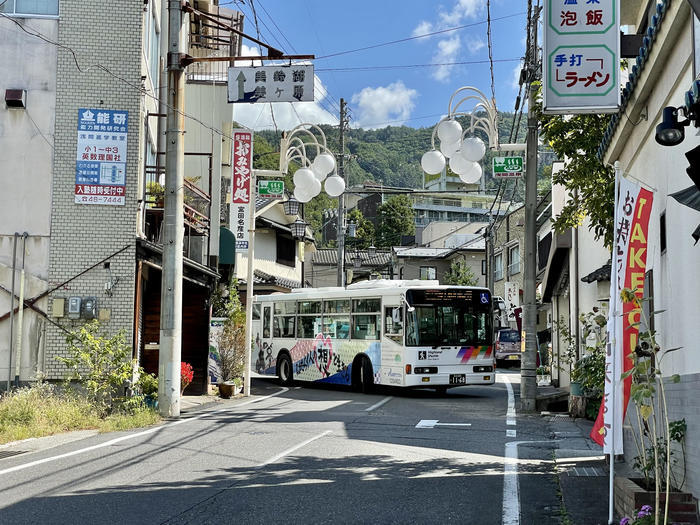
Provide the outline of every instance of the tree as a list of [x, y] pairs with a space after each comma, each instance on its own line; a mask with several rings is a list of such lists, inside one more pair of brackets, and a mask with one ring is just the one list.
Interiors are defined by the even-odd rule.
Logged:
[[401, 235], [415, 235], [415, 225], [412, 199], [406, 195], [398, 195], [390, 198], [383, 204], [378, 207], [377, 213], [379, 224], [377, 238], [377, 245], [380, 247], [388, 247], [401, 245]]
[[443, 279], [445, 284], [468, 286], [476, 286], [478, 283], [478, 278], [462, 258], [452, 262], [449, 270], [445, 274]]
[[567, 159], [566, 166], [553, 177], [553, 183], [563, 185], [568, 190], [570, 199], [566, 202], [560, 214], [553, 222], [556, 231], [579, 227], [587, 215], [590, 220], [590, 229], [594, 232], [596, 239], [602, 238], [609, 249], [612, 245], [614, 226], [614, 172], [612, 168], [604, 165], [597, 157], [597, 150], [601, 143], [610, 118], [609, 116], [589, 114], [571, 115], [543, 115], [540, 110], [539, 115], [542, 139], [553, 149], [559, 159]]
[[374, 226], [371, 221], [365, 218], [359, 209], [355, 208], [348, 212], [347, 217], [347, 222], [353, 222], [357, 225], [355, 238], [352, 241], [352, 247], [356, 249], [365, 249], [374, 244], [375, 234]]

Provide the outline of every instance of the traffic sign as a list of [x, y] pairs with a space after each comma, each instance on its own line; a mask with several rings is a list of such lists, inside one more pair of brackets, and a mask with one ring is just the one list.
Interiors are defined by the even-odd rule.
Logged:
[[258, 196], [262, 198], [282, 198], [284, 191], [284, 181], [278, 180], [258, 180]]
[[494, 178], [514, 178], [521, 177], [523, 172], [523, 157], [517, 156], [511, 157], [493, 157], [493, 169], [492, 173]]

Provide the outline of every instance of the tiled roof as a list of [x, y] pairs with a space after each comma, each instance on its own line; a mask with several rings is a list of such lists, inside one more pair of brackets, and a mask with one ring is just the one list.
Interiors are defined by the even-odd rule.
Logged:
[[[355, 257], [359, 255], [362, 260], [362, 265], [366, 267], [374, 267], [388, 265], [391, 260], [391, 256], [390, 252], [377, 250], [376, 254], [372, 256], [365, 250], [356, 251], [348, 248], [345, 252], [345, 265], [352, 265]], [[323, 265], [336, 266], [338, 263], [337, 249], [318, 249], [312, 255], [312, 264]]]
[[622, 91], [620, 110], [613, 115], [604, 134], [603, 140], [598, 149], [597, 156], [602, 161], [614, 135], [628, 104], [631, 99], [641, 73], [645, 66], [651, 49], [652, 49], [666, 12], [672, 0], [663, 0], [656, 5], [656, 14], [652, 16], [649, 26], [643, 39], [643, 44], [640, 48], [636, 61], [630, 70], [629, 79]]
[[277, 286], [289, 289], [297, 288], [301, 287], [301, 283], [297, 281], [280, 277], [276, 277], [266, 273], [259, 270], [254, 270], [254, 285], [258, 285], [262, 284], [271, 285]]
[[609, 260], [606, 264], [580, 279], [583, 282], [589, 283], [601, 281], [609, 281], [611, 277], [611, 263]]

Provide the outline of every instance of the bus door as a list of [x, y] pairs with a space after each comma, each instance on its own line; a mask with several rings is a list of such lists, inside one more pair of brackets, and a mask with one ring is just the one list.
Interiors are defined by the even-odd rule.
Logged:
[[[264, 305], [262, 309], [262, 328], [261, 339], [257, 358], [262, 361], [264, 365], [263, 368], [270, 373], [269, 369], [273, 368], [276, 364], [275, 360], [277, 356], [273, 356], [272, 343], [273, 334], [272, 327], [272, 305]], [[271, 372], [276, 373], [273, 369]]]

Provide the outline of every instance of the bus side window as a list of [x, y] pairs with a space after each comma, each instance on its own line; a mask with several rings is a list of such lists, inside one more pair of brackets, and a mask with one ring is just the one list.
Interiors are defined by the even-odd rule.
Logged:
[[273, 319], [273, 336], [276, 337], [281, 337], [280, 321], [281, 321], [280, 317], [276, 316]]

